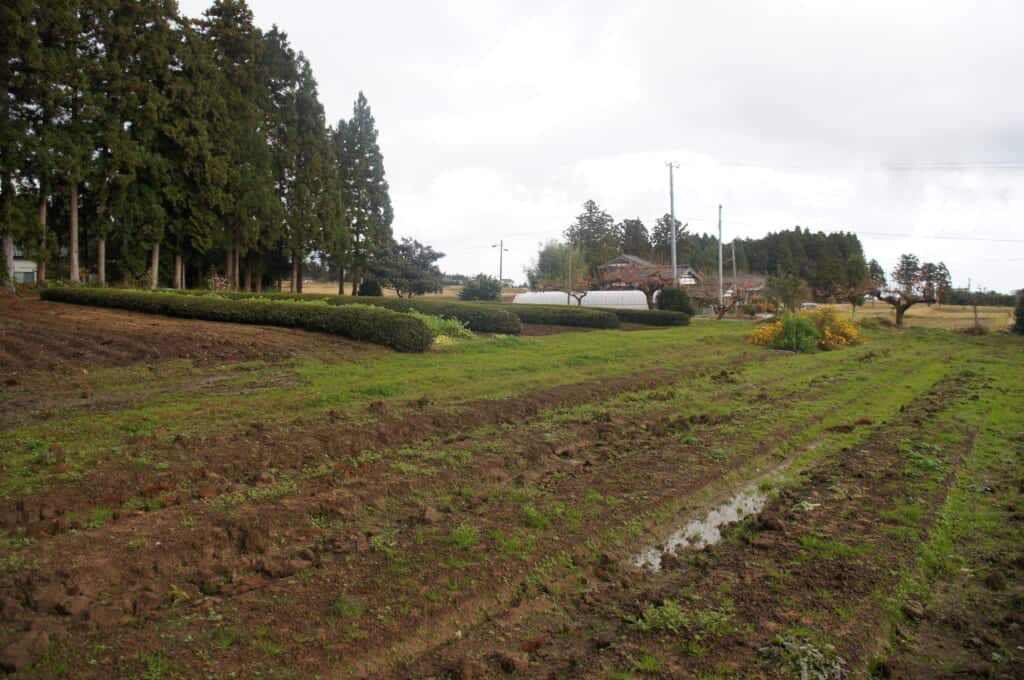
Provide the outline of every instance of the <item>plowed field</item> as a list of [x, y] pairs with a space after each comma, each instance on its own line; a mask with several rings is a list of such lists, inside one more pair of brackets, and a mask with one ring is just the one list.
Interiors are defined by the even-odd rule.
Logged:
[[[0, 402], [0, 666], [20, 677], [114, 678], [505, 677], [543, 678], [1024, 677], [1024, 504], [1024, 344], [1006, 335], [971, 338], [941, 331], [873, 332], [862, 347], [798, 356], [747, 345], [745, 323], [725, 322], [637, 333], [609, 331], [474, 340], [423, 355], [404, 355], [315, 334], [161, 318], [31, 301], [0, 302]], [[765, 507], [723, 529], [722, 540], [698, 549], [664, 552], [654, 569], [636, 566], [638, 556], [745, 488], [762, 492]]]

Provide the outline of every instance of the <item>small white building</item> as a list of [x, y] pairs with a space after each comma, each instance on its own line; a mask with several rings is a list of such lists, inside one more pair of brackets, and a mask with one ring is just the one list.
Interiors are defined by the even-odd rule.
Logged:
[[16, 245], [14, 249], [14, 262], [13, 277], [16, 284], [32, 284], [36, 283], [38, 274], [38, 264], [34, 261], [24, 257], [24, 251]]

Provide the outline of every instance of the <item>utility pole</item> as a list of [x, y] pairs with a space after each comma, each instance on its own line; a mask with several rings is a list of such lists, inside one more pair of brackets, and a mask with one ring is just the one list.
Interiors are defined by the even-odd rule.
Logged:
[[670, 204], [671, 236], [672, 240], [671, 245], [672, 272], [673, 278], [673, 286], [678, 288], [679, 284], [677, 261], [677, 232], [676, 221], [674, 211], [674, 169], [679, 167], [678, 164], [671, 162], [665, 162], [669, 169], [670, 191]]
[[724, 296], [723, 273], [723, 255], [722, 232], [722, 222], [721, 218], [722, 214], [722, 206], [718, 205], [718, 246], [719, 256], [718, 260], [719, 268], [719, 297], [720, 305], [724, 307]]
[[503, 247], [503, 240], [499, 240], [499, 244], [492, 244], [492, 248], [499, 248], [499, 284], [503, 289], [503, 253], [509, 251]]

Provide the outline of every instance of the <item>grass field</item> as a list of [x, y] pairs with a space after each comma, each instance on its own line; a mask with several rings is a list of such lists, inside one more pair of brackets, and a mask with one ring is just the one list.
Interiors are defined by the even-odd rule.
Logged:
[[[949, 330], [963, 330], [975, 326], [974, 311], [972, 307], [956, 305], [928, 305], [920, 304], [910, 308], [905, 315], [904, 324], [908, 327], [939, 328]], [[978, 306], [978, 323], [992, 331], [1002, 331], [1013, 325], [1013, 307]], [[850, 305], [830, 305], [840, 312], [855, 319], [872, 318], [884, 318], [895, 322], [895, 313], [890, 305], [880, 302], [869, 302], [852, 313]]]
[[[1005, 333], [974, 337], [928, 328], [866, 331], [866, 344], [841, 351], [796, 355], [748, 345], [749, 322], [697, 320], [683, 328], [474, 338], [414, 356], [302, 331], [180, 320], [26, 300], [0, 300], [0, 663], [23, 678], [583, 677], [588, 678], [1023, 677], [1021, 601], [1024, 596], [1024, 342]], [[749, 517], [722, 527], [722, 539], [706, 549], [662, 552], [666, 539], [745, 490], [761, 499]], [[653, 552], [658, 570], [637, 566], [637, 556]], [[937, 323], [945, 308], [922, 313], [921, 323]]]
[[[907, 327], [939, 328], [949, 330], [963, 330], [974, 326], [974, 313], [971, 307], [955, 305], [927, 305], [921, 304], [913, 307], [906, 313], [904, 322]], [[1003, 331], [1013, 324], [1013, 307], [978, 306], [978, 323], [992, 331]], [[850, 305], [839, 304], [829, 305], [844, 315], [853, 319], [872, 318], [883, 318], [895, 322], [895, 313], [892, 307], [883, 302], [869, 302], [852, 312]], [[304, 293], [337, 294], [337, 283], [328, 283], [306, 282], [303, 288]], [[434, 299], [457, 299], [462, 286], [447, 286], [442, 293], [425, 296]], [[504, 289], [502, 296], [503, 301], [510, 303], [516, 294], [527, 289]], [[394, 290], [384, 289], [385, 296], [395, 297]], [[346, 294], [351, 294], [350, 284], [346, 284]], [[282, 290], [289, 289], [286, 284]]]

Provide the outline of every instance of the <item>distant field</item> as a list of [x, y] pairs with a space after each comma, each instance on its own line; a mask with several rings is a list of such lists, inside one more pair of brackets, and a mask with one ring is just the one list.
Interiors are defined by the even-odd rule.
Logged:
[[[303, 293], [318, 294], [337, 294], [337, 282], [305, 282], [303, 286]], [[429, 294], [423, 297], [438, 299], [457, 299], [463, 286], [445, 286], [442, 293], [436, 294]], [[522, 288], [506, 288], [503, 292], [503, 300], [511, 302], [515, 294], [527, 290]], [[393, 289], [384, 288], [384, 295], [388, 297], [395, 297], [397, 293]], [[345, 295], [352, 295], [351, 283], [345, 283]], [[282, 291], [290, 293], [290, 285], [286, 282], [282, 287]]]
[[[913, 307], [905, 315], [905, 324], [909, 327], [939, 328], [949, 330], [958, 330], [970, 327], [974, 324], [973, 309], [967, 306], [947, 305], [934, 305], [930, 306], [921, 304]], [[979, 306], [978, 310], [980, 323], [990, 330], [1004, 330], [1013, 323], [1013, 308], [1009, 307]], [[890, 306], [884, 303], [872, 302], [857, 309], [854, 319], [869, 317], [887, 318], [895, 322], [895, 314]], [[320, 294], [337, 294], [337, 283], [306, 282], [303, 287], [303, 293]], [[458, 299], [462, 286], [446, 286], [441, 294], [431, 294], [423, 297], [437, 299]], [[527, 290], [523, 288], [508, 288], [503, 291], [502, 300], [510, 303], [516, 294]], [[845, 304], [829, 305], [846, 316], [850, 316], [851, 306]], [[397, 296], [392, 289], [384, 289], [384, 295], [390, 297]], [[351, 294], [351, 284], [345, 284], [345, 294]], [[289, 287], [286, 283], [281, 290], [289, 291]]]
[[[974, 326], [973, 308], [968, 306], [946, 305], [929, 305], [920, 304], [911, 308], [905, 315], [905, 324], [910, 327], [942, 328], [948, 330], [959, 330]], [[978, 321], [989, 330], [1004, 330], [1013, 323], [1013, 307], [978, 306]], [[854, 319], [869, 317], [887, 318], [895, 322], [895, 314], [892, 307], [887, 304], [879, 302], [870, 302], [857, 309]], [[829, 305], [847, 316], [851, 314], [851, 305]]]

